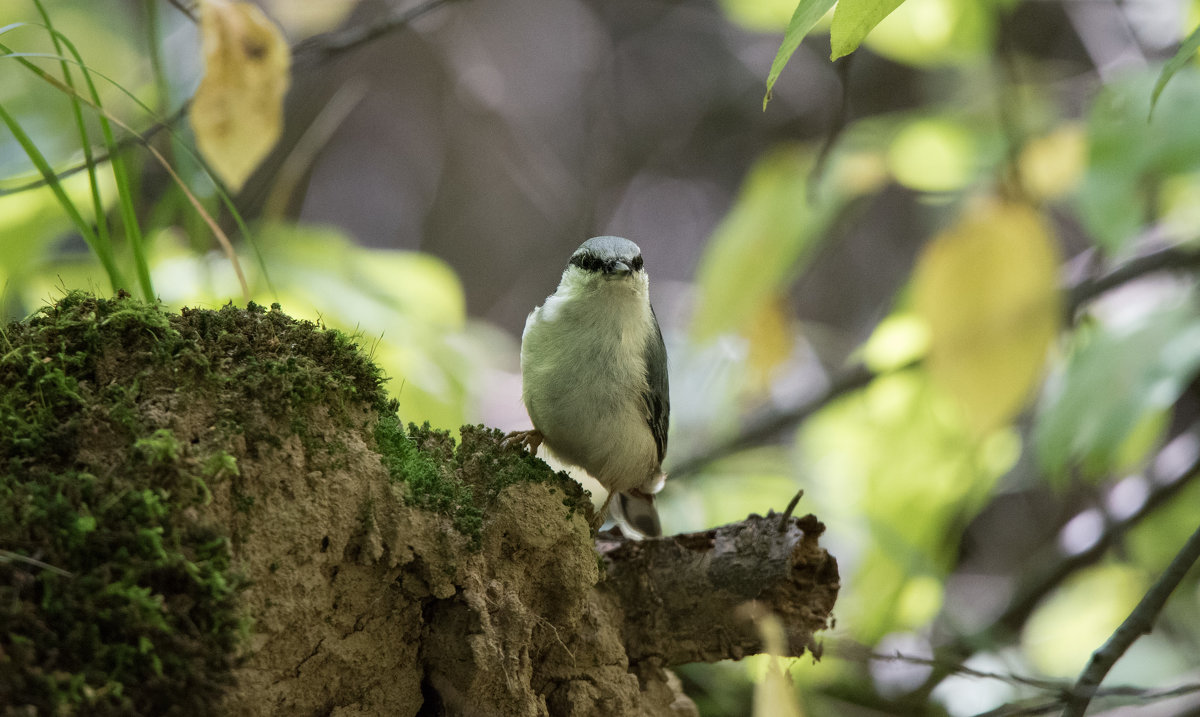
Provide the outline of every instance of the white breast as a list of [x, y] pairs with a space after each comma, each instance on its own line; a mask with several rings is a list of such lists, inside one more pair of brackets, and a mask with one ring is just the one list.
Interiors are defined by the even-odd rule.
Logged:
[[609, 490], [630, 490], [658, 477], [660, 470], [655, 442], [648, 424], [642, 396], [647, 389], [645, 346], [653, 326], [645, 274], [639, 273], [619, 279], [591, 276], [575, 285], [565, 277], [557, 292], [527, 318], [522, 344], [523, 399], [535, 427], [543, 434], [547, 446], [562, 461], [583, 468]]

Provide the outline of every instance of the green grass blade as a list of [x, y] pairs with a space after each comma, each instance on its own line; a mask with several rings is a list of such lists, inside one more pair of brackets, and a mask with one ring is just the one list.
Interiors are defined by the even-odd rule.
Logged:
[[[210, 181], [213, 189], [233, 218], [240, 231], [255, 253], [260, 269], [269, 288], [273, 293], [265, 261], [253, 237], [229, 195], [215, 178], [215, 174], [207, 164], [169, 124], [163, 124], [176, 147], [198, 163]], [[45, 53], [15, 53], [0, 44], [0, 50], [6, 53], [3, 57], [11, 57], [24, 63], [36, 72], [38, 76], [66, 92], [71, 92], [70, 88], [62, 86], [31, 63], [25, 58], [46, 58], [58, 60], [65, 59], [69, 62], [83, 65], [81, 60]], [[90, 75], [103, 79], [125, 95], [157, 123], [163, 122], [158, 115], [135, 95], [108, 76], [92, 68], [88, 68]]]
[[90, 224], [86, 221], [59, 182], [47, 160], [18, 122], [7, 111], [0, 103], [0, 120], [4, 123], [43, 177], [69, 217], [90, 247], [100, 260], [109, 278], [114, 292], [120, 289], [124, 283], [120, 272], [111, 255], [100, 251], [97, 245], [97, 237]]
[[[75, 95], [68, 95], [72, 114], [80, 138], [89, 180], [90, 195], [92, 199], [97, 251], [107, 253], [109, 262], [115, 265], [112, 242], [106, 214], [100, 193], [100, 189], [91, 142], [83, 116], [81, 104]], [[62, 55], [62, 43], [41, 0], [34, 0], [34, 4], [42, 18], [57, 54]], [[75, 89], [74, 79], [68, 62], [64, 60], [59, 62], [63, 80], [68, 87]]]
[[[117, 185], [118, 201], [121, 213], [123, 226], [134, 258], [139, 283], [145, 301], [153, 303], [156, 297], [153, 287], [146, 255], [144, 238], [136, 214], [126, 166], [108, 119], [103, 113], [98, 113], [98, 119], [105, 142], [111, 168]], [[64, 36], [52, 30], [54, 35], [59, 36], [77, 62], [94, 103], [97, 107], [102, 107], [100, 96], [91, 77], [91, 73], [73, 43]]]

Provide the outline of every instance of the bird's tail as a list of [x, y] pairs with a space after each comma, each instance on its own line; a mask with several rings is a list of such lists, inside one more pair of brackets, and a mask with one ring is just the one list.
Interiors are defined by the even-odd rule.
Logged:
[[636, 490], [618, 493], [610, 506], [610, 515], [621, 528], [622, 532], [637, 540], [649, 537], [660, 537], [662, 533], [661, 523], [655, 504], [654, 495]]

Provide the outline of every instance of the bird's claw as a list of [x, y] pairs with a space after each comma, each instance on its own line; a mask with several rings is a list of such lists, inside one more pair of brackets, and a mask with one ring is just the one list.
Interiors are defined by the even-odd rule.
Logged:
[[534, 429], [523, 431], [515, 431], [511, 432], [504, 437], [501, 442], [501, 448], [507, 448], [513, 446], [523, 447], [532, 455], [536, 455], [537, 450], [543, 441], [543, 437], [539, 430]]

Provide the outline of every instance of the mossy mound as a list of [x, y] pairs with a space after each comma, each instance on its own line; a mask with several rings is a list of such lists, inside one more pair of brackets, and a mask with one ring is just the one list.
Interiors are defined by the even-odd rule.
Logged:
[[502, 448], [497, 430], [464, 426], [458, 444], [445, 432], [400, 423], [379, 371], [347, 335], [258, 306], [169, 313], [123, 295], [110, 300], [74, 292], [26, 320], [3, 327], [0, 343], [0, 714], [407, 715], [447, 713], [537, 715], [581, 690], [594, 696], [557, 715], [661, 714], [672, 693], [655, 677], [639, 687], [621, 648], [620, 624], [592, 594], [600, 572], [588, 525], [590, 501], [578, 484], [521, 451]]
[[[239, 599], [247, 584], [245, 567], [235, 557], [264, 514], [255, 508], [256, 490], [244, 481], [238, 464], [293, 440], [334, 466], [347, 447], [332, 425], [373, 431], [392, 480], [410, 485], [397, 491], [407, 502], [444, 514], [477, 546], [484, 509], [507, 483], [552, 477], [535, 459], [513, 452], [484, 459], [483, 443], [495, 444], [495, 432], [469, 428], [457, 453], [448, 434], [422, 429], [404, 432], [383, 390], [381, 373], [345, 334], [289, 318], [276, 308], [187, 309], [175, 316], [124, 295], [109, 300], [74, 291], [25, 321], [8, 324], [0, 335], [0, 659], [0, 707], [9, 712], [32, 708], [39, 713], [128, 714], [209, 713], [230, 684], [239, 645], [244, 646], [252, 621]], [[577, 485], [561, 476], [553, 478], [572, 508], [587, 502]], [[214, 491], [227, 498], [235, 514], [228, 517], [212, 505]], [[364, 523], [374, 519], [368, 505], [360, 510]]]

